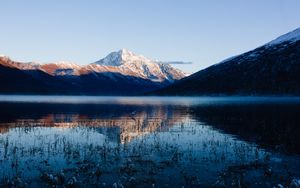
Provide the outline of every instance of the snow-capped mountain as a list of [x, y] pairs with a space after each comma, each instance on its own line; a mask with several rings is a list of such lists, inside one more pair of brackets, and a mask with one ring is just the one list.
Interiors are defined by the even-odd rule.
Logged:
[[[26, 92], [36, 92], [28, 89], [27, 85], [32, 85], [31, 83], [36, 82], [35, 86], [36, 86], [35, 90], [42, 90], [46, 92], [61, 93], [61, 92], [102, 94], [135, 94], [149, 91], [164, 87], [186, 76], [184, 72], [174, 68], [171, 65], [157, 62], [123, 49], [117, 52], [113, 52], [99, 61], [86, 65], [81, 66], [71, 62], [62, 61], [58, 62], [42, 64], [33, 62], [27, 63], [16, 62], [5, 56], [0, 56], [0, 75], [2, 70], [4, 75], [8, 75], [3, 80], [3, 85], [7, 85], [7, 88], [3, 87], [0, 89], [7, 92], [11, 91], [18, 92], [18, 88], [14, 88], [14, 85], [23, 85]], [[10, 84], [10, 80], [15, 79], [11, 76], [16, 74], [15, 78], [21, 75], [23, 79]]]
[[285, 42], [292, 43], [300, 40], [300, 28], [298, 28], [288, 33], [283, 35], [268, 43], [266, 45], [272, 46], [273, 45], [279, 44]]
[[[126, 75], [135, 76], [140, 78], [147, 79], [157, 82], [165, 82], [163, 81], [173, 82], [182, 78], [186, 76], [186, 74], [179, 70], [172, 67], [171, 65], [158, 62], [145, 57], [141, 55], [137, 55], [125, 49], [115, 52], [111, 53], [104, 58], [92, 64], [90, 67], [96, 71], [101, 72], [105, 71], [110, 70], [110, 72], [117, 72]], [[104, 69], [103, 66], [107, 66]]]
[[300, 40], [300, 28], [298, 28], [290, 32], [280, 36], [277, 38], [255, 49], [242, 54], [233, 56], [226, 59], [212, 66], [215, 66], [224, 63], [229, 62], [237, 58], [238, 59], [240, 59], [240, 61], [246, 60], [248, 59], [253, 61], [255, 58], [261, 56], [259, 55], [265, 51], [263, 50], [274, 50], [274, 51], [278, 50], [283, 49], [296, 42]]
[[[161, 63], [151, 60], [141, 55], [137, 55], [125, 49], [123, 49], [116, 52], [112, 52], [104, 58], [94, 63], [89, 64], [81, 66], [71, 62], [63, 61], [56, 62], [43, 64], [39, 63], [22, 63], [13, 61], [9, 61], [10, 65], [23, 70], [40, 70], [54, 76], [78, 76], [82, 74], [97, 73], [106, 73], [108, 72], [121, 74], [125, 76], [132, 76], [157, 82], [173, 82], [182, 78], [186, 76], [184, 72], [178, 69], [174, 68], [170, 64]], [[1, 57], [8, 60], [10, 59], [5, 56]]]
[[300, 27], [266, 44], [248, 52], [229, 58], [219, 63], [209, 67], [183, 79], [178, 82], [163, 89], [155, 94], [170, 95], [224, 95], [222, 94], [231, 95], [300, 95]]

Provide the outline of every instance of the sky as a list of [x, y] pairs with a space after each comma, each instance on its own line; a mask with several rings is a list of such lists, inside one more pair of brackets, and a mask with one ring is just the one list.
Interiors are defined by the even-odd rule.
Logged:
[[194, 63], [185, 65], [173, 65], [189, 73], [192, 73], [219, 62], [227, 58], [255, 48], [276, 38], [281, 35], [300, 27], [300, 0], [228, 0], [224, 1], [216, 0], [96, 0], [25, 0], [0, 0], [0, 54], [7, 55], [14, 60], [27, 62], [32, 61], [47, 63], [57, 61], [71, 61], [82, 65], [94, 62], [104, 57], [109, 53], [124, 48], [152, 59], [163, 61], [185, 61]]

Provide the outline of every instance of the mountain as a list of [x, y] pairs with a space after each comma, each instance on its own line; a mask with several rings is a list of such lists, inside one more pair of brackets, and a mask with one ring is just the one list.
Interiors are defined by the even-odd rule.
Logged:
[[281, 36], [262, 46], [250, 51], [237, 56], [232, 57], [189, 76], [172, 85], [150, 94], [159, 95], [300, 95], [300, 28]]
[[111, 73], [112, 71], [127, 75], [134, 76], [145, 79], [148, 79], [155, 82], [173, 82], [182, 78], [185, 77], [185, 73], [179, 70], [174, 68], [166, 63], [157, 62], [140, 55], [137, 55], [125, 49], [123, 49], [117, 52], [113, 52], [104, 58], [96, 62], [92, 65], [94, 69], [101, 70], [103, 66], [109, 67]]
[[43, 71], [51, 75], [56, 76], [71, 76], [71, 75], [75, 76], [79, 76], [80, 74], [80, 70], [82, 67], [74, 63], [70, 62], [63, 61], [59, 61], [59, 62], [45, 64], [41, 64], [38, 68], [38, 69]]
[[69, 88], [68, 84], [62, 80], [54, 77], [42, 71], [35, 68], [36, 64], [34, 63], [21, 63], [13, 61], [9, 58], [5, 56], [0, 56], [0, 93], [3, 94], [15, 93], [13, 94], [22, 93], [32, 94], [35, 93], [49, 93], [62, 92], [66, 90], [65, 88]]
[[179, 70], [174, 68], [168, 64], [161, 63], [157, 62], [123, 49], [117, 52], [113, 52], [104, 58], [94, 63], [81, 66], [71, 62], [62, 61], [53, 63], [44, 64], [33, 62], [28, 63], [16, 62], [5, 56], [0, 56], [0, 82], [1, 84], [0, 93], [13, 93], [17, 94], [22, 93], [38, 94], [42, 93], [51, 94], [73, 94], [118, 95], [134, 95], [159, 89], [168, 85], [186, 76], [186, 74]]

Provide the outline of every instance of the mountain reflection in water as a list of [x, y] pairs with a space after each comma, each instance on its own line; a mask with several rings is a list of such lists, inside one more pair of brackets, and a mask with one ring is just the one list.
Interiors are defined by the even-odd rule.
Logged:
[[[35, 102], [33, 96], [29, 102], [28, 97], [24, 102], [21, 97], [16, 100], [2, 100], [0, 114], [0, 180], [3, 185], [21, 180], [25, 184], [31, 187], [38, 187], [42, 185], [69, 185], [71, 181], [77, 186], [92, 187], [96, 185], [111, 187], [115, 182], [118, 186], [133, 187], [150, 187], [154, 186], [187, 187], [200, 186], [204, 187], [230, 185], [236, 181], [251, 188], [260, 185], [276, 185], [281, 182], [287, 182], [299, 177], [300, 161], [298, 156], [300, 145], [299, 133], [300, 117], [300, 100], [296, 99], [242, 98], [152, 98], [96, 97], [86, 100], [82, 97], [74, 97], [66, 101], [58, 97], [58, 101], [52, 98], [38, 98]], [[272, 168], [272, 177], [266, 180], [265, 171]]]

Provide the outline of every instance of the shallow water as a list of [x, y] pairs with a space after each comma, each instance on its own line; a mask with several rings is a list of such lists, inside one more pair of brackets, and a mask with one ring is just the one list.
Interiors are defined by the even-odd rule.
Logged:
[[30, 187], [50, 186], [109, 187], [115, 185], [119, 187], [225, 187], [272, 187], [278, 184], [289, 185], [292, 180], [300, 178], [300, 140], [299, 136], [300, 130], [300, 98], [246, 97], [114, 97], [58, 96], [0, 96], [0, 181], [2, 185], [18, 184]]

